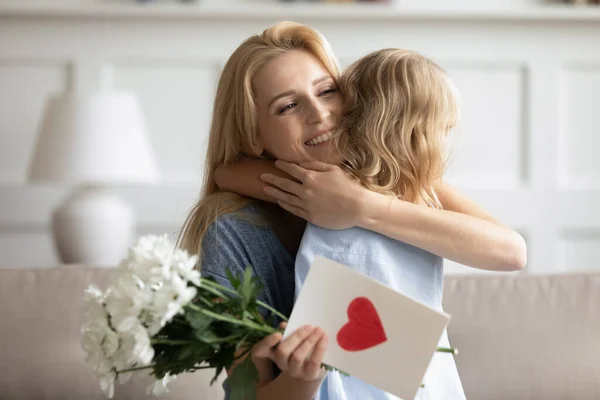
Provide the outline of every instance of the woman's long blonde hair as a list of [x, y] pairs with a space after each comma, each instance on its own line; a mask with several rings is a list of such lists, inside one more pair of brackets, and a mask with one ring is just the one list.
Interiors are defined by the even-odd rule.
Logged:
[[435, 182], [442, 177], [445, 167], [445, 144], [446, 134], [458, 121], [458, 99], [453, 85], [442, 69], [426, 57], [414, 52], [398, 49], [384, 49], [369, 54], [354, 63], [345, 70], [341, 78], [340, 87], [344, 96], [344, 114], [338, 124], [339, 131], [336, 137], [336, 145], [344, 160], [343, 168], [353, 175], [368, 189], [400, 197], [406, 201], [440, 207], [434, 188]]
[[225, 65], [218, 82], [210, 130], [202, 191], [198, 201], [188, 214], [178, 239], [178, 246], [194, 254], [200, 254], [203, 238], [210, 225], [221, 215], [237, 211], [249, 203], [250, 199], [228, 192], [219, 192], [214, 179], [215, 170], [219, 165], [237, 162], [245, 158], [257, 156], [252, 152], [257, 142], [257, 124], [255, 96], [252, 84], [254, 76], [261, 68], [274, 59], [292, 50], [304, 50], [317, 58], [336, 81], [339, 77], [339, 65], [326, 39], [318, 32], [304, 25], [291, 22], [281, 22], [265, 30], [262, 34], [253, 36], [244, 41], [232, 54]]

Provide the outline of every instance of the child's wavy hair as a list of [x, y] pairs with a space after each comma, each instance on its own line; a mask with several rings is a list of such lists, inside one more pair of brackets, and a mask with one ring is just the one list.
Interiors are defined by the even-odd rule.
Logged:
[[457, 93], [454, 86], [443, 70], [432, 61], [415, 52], [399, 49], [383, 49], [372, 53], [360, 59], [347, 68], [342, 75], [340, 86], [345, 99], [344, 114], [339, 120], [335, 143], [344, 160], [342, 167], [370, 190], [396, 196], [413, 203], [424, 203], [432, 207], [441, 207], [434, 189], [435, 182], [442, 177], [446, 164], [446, 137], [451, 128], [457, 124], [459, 112]]

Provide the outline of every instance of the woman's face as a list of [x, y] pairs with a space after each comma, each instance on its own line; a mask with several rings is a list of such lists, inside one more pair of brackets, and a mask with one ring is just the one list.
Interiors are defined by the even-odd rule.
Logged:
[[333, 78], [319, 61], [306, 51], [293, 50], [272, 61], [259, 70], [253, 81], [257, 109], [259, 142], [255, 153], [269, 155], [278, 159], [296, 163], [315, 160], [325, 161], [329, 159], [331, 148], [329, 140], [342, 106], [342, 99]]

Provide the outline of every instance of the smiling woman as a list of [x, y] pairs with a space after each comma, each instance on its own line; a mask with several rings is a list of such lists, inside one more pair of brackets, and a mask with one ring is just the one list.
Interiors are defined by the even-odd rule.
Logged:
[[293, 50], [271, 61], [258, 72], [252, 82], [256, 100], [258, 131], [258, 141], [254, 150], [256, 155], [298, 163], [313, 160], [326, 160], [331, 152], [329, 144], [337, 117], [341, 111], [342, 101], [335, 78], [326, 69], [322, 62], [305, 50]]
[[[318, 155], [330, 152], [325, 144], [318, 144], [334, 125], [341, 106], [337, 85], [339, 76], [338, 64], [327, 42], [319, 33], [303, 25], [285, 22], [276, 25], [248, 39], [237, 48], [226, 63], [218, 83], [211, 126], [202, 195], [187, 218], [180, 237], [180, 246], [193, 253], [200, 253], [201, 275], [211, 277], [224, 286], [233, 287], [226, 277], [226, 267], [236, 274], [242, 273], [249, 264], [264, 285], [258, 299], [289, 316], [294, 299], [294, 257], [306, 222], [282, 209], [235, 194], [218, 190], [215, 182], [216, 170], [219, 165], [236, 163], [259, 156], [265, 158], [279, 157], [298, 162], [311, 160]], [[320, 367], [327, 339], [320, 328], [302, 327], [283, 341], [280, 334], [271, 335], [254, 347], [251, 358], [260, 373], [256, 393], [258, 399], [313, 399], [325, 375]], [[223, 385], [228, 399], [229, 393], [227, 379]], [[237, 362], [227, 371], [230, 375], [236, 367]]]

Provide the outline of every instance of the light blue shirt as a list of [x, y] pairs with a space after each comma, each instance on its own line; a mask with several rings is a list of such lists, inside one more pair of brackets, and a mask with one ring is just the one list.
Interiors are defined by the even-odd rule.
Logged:
[[[438, 310], [442, 309], [443, 259], [426, 251], [368, 230], [357, 228], [335, 231], [321, 228], [308, 223], [295, 262], [295, 298], [297, 298], [308, 273], [311, 264], [315, 256], [319, 255], [345, 265], [378, 281], [397, 291]], [[465, 397], [453, 356], [446, 353], [435, 353], [423, 380], [425, 387], [420, 388], [415, 399], [422, 400], [461, 400]], [[341, 375], [337, 372], [329, 372], [314, 400], [389, 400], [398, 398], [354, 377]], [[438, 346], [449, 347], [447, 334], [445, 330]]]

